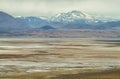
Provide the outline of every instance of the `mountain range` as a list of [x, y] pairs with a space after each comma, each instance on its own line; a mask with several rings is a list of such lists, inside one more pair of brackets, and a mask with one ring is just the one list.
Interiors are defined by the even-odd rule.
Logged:
[[92, 16], [88, 14], [78, 11], [75, 10], [70, 12], [65, 13], [61, 13], [50, 17], [50, 18], [45, 19], [44, 17], [44, 19], [39, 17], [32, 16], [26, 17], [14, 17], [11, 15], [10, 15], [7, 13], [0, 11], [0, 33], [2, 33], [11, 31], [15, 31], [32, 30], [36, 29], [39, 30], [44, 30], [42, 29], [46, 30], [55, 29], [53, 30], [58, 29], [84, 29], [101, 30], [107, 30], [105, 29], [109, 30], [118, 29], [120, 28], [120, 20], [111, 19], [107, 19], [103, 17], [103, 18], [101, 17], [97, 18], [96, 16]]

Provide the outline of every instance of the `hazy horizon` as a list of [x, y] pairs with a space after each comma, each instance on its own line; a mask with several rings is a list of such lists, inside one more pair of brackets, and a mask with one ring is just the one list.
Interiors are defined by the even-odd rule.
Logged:
[[0, 11], [3, 11], [8, 13], [14, 16], [50, 16], [54, 15], [58, 13], [67, 12], [74, 10], [76, 10], [84, 12], [90, 14], [106, 16], [112, 16], [110, 17], [120, 18], [120, 9], [119, 11], [120, 4], [119, 6], [120, 0], [1, 0], [0, 5]]

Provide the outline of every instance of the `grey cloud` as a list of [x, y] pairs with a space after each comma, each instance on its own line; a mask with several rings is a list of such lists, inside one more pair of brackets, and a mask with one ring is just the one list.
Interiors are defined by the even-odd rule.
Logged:
[[15, 16], [21, 15], [22, 16], [27, 16], [31, 15], [38, 16], [46, 16], [53, 15], [60, 12], [65, 12], [73, 10], [78, 10], [83, 11], [88, 13], [104, 15], [107, 15], [115, 17], [120, 17], [120, 9], [119, 11], [120, 4], [119, 6], [120, 0], [0, 0], [0, 10], [10, 13]]

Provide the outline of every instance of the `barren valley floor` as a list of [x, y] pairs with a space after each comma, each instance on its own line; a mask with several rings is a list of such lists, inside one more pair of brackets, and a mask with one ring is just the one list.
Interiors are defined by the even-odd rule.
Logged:
[[107, 39], [103, 40], [90, 39], [86, 39], [60, 38], [11, 38], [1, 38], [0, 41], [0, 79], [120, 79], [120, 75], [119, 77], [120, 71], [120, 40]]

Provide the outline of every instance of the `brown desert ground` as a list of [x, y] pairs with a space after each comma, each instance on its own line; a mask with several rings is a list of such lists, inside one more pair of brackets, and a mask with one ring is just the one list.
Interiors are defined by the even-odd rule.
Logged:
[[112, 39], [96, 40], [98, 39], [90, 39], [70, 38], [1, 38], [0, 41], [0, 79], [120, 79], [120, 40]]

